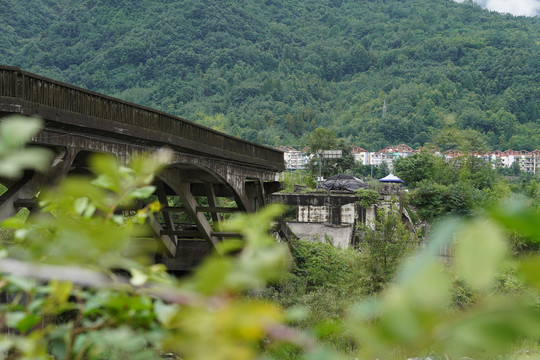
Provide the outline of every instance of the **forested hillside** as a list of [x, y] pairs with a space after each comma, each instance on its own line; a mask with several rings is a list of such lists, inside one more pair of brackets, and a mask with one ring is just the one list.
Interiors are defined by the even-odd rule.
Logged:
[[3, 0], [0, 4], [0, 62], [168, 112], [241, 137], [268, 145], [304, 145], [307, 133], [320, 126], [328, 127], [353, 144], [372, 150], [403, 142], [415, 147], [432, 140], [439, 130], [447, 128], [475, 129], [485, 134], [490, 148], [534, 150], [540, 143], [540, 50], [540, 24], [538, 18], [518, 17], [490, 12], [470, 3], [460, 4], [450, 0], [207, 0], [203, 2], [192, 0], [34, 0], [30, 2]]

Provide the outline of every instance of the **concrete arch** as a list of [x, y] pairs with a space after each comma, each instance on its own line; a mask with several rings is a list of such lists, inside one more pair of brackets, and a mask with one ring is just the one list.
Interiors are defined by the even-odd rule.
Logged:
[[234, 173], [223, 167], [212, 167], [206, 166], [214, 164], [206, 164], [199, 162], [173, 162], [163, 171], [156, 177], [161, 178], [171, 187], [175, 184], [183, 183], [184, 184], [191, 184], [192, 193], [197, 196], [207, 196], [208, 192], [208, 185], [212, 186], [216, 196], [222, 197], [226, 197], [234, 199], [238, 207], [247, 212], [253, 211], [248, 199], [246, 188], [246, 178], [240, 174]]
[[[162, 211], [164, 222], [154, 217], [149, 222], [164, 251], [165, 256], [159, 260], [171, 270], [185, 270], [193, 268], [204, 256], [213, 251], [220, 251], [222, 239], [237, 235], [224, 232], [212, 225], [220, 222], [221, 212], [241, 211], [254, 212], [264, 204], [265, 194], [279, 190], [280, 174], [274, 171], [253, 167], [232, 161], [172, 150], [171, 164], [157, 178], [157, 183], [165, 184], [157, 194], [163, 204], [167, 203], [167, 194], [163, 195], [163, 190], [170, 189], [175, 195], [180, 197], [183, 204], [188, 204], [185, 210], [195, 222], [196, 230], [185, 231], [175, 228], [173, 219], [169, 211]], [[159, 151], [160, 148], [146, 144], [131, 143], [80, 132], [73, 132], [55, 128], [46, 128], [33, 139], [33, 143], [55, 149], [56, 155], [49, 174], [33, 176], [21, 180], [15, 190], [0, 196], [0, 220], [13, 215], [17, 208], [31, 202], [36, 190], [44, 185], [51, 184], [50, 180], [62, 178], [75, 169], [86, 169], [88, 164], [84, 159], [87, 154], [98, 153], [106, 153], [114, 155], [120, 163], [128, 163], [131, 157], [145, 153]], [[220, 208], [215, 197], [229, 197], [235, 200], [237, 208]], [[209, 206], [202, 210], [195, 200], [196, 196], [206, 196], [209, 200]], [[205, 214], [210, 214], [212, 222], [207, 219]], [[47, 182], [38, 179], [43, 177]]]

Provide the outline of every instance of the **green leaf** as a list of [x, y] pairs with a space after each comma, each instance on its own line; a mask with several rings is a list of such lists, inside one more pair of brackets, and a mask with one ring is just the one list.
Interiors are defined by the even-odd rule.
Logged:
[[524, 258], [519, 261], [517, 267], [519, 276], [528, 284], [532, 286], [538, 290], [540, 290], [540, 256], [534, 256], [530, 257]]
[[14, 341], [8, 337], [6, 336], [0, 340], [0, 354], [6, 354], [14, 345]]
[[405, 285], [404, 289], [407, 301], [415, 307], [425, 310], [440, 311], [446, 308], [450, 302], [451, 297], [450, 288], [450, 280], [445, 270], [444, 265], [438, 262], [436, 258], [431, 258], [425, 265], [422, 272], [417, 274], [416, 278]]
[[43, 305], [42, 310], [43, 314], [55, 314], [59, 312], [64, 310], [65, 306], [71, 306], [68, 304], [66, 304], [73, 288], [73, 284], [68, 282], [63, 282], [52, 280], [49, 284], [49, 295]]
[[83, 311], [85, 315], [89, 315], [100, 310], [109, 300], [112, 295], [109, 291], [100, 291], [93, 295], [89, 297], [84, 305]]
[[145, 186], [143, 187], [137, 188], [129, 192], [129, 196], [130, 198], [139, 199], [145, 199], [149, 197], [153, 194], [155, 190], [155, 186]]
[[147, 275], [143, 272], [137, 269], [134, 268], [130, 270], [131, 274], [131, 276], [130, 283], [134, 286], [140, 286], [144, 285], [147, 281], [148, 279], [148, 275]]
[[87, 197], [79, 197], [81, 198], [77, 198], [74, 202], [74, 208], [76, 213], [80, 215], [85, 211], [87, 206], [88, 206], [89, 201]]
[[118, 183], [111, 177], [110, 176], [101, 174], [95, 179], [91, 182], [91, 184], [99, 187], [117, 192], [121, 191], [120, 190], [120, 187]]
[[43, 125], [43, 120], [21, 116], [14, 116], [0, 122], [0, 141], [3, 146], [12, 147], [16, 147], [21, 146], [30, 141], [32, 137], [38, 134]]
[[28, 309], [32, 312], [34, 312], [38, 313], [43, 306], [43, 305], [46, 300], [45, 298], [41, 297], [35, 299], [28, 305]]
[[17, 229], [14, 234], [15, 239], [20, 240], [24, 240], [27, 236], [29, 234], [29, 230], [25, 228], [21, 228], [23, 229]]
[[46, 149], [36, 148], [28, 148], [26, 149], [22, 149], [12, 154], [10, 154], [0, 159], [0, 173], [4, 176], [12, 178], [16, 177], [20, 177], [24, 169], [34, 169], [41, 172], [44, 172], [48, 170], [52, 159], [52, 152]]
[[15, 276], [11, 276], [8, 278], [9, 282], [18, 288], [19, 288], [25, 292], [31, 292], [36, 289], [36, 282], [35, 280], [23, 277]]
[[2, 221], [0, 224], [1, 226], [12, 229], [20, 229], [24, 227], [25, 226], [25, 222], [22, 218], [18, 217], [12, 217]]
[[132, 179], [136, 174], [135, 170], [125, 166], [119, 166], [118, 169], [118, 173], [122, 175], [122, 177], [126, 178], [127, 179]]
[[89, 160], [91, 169], [96, 174], [98, 174], [98, 178], [92, 182], [94, 185], [111, 190], [118, 193], [122, 187], [122, 177], [119, 170], [119, 165], [117, 159], [113, 156], [109, 154], [95, 154]]
[[73, 352], [77, 354], [82, 352], [88, 347], [90, 343], [89, 336], [88, 334], [82, 333], [77, 336], [74, 341], [73, 346]]
[[87, 206], [82, 216], [87, 219], [91, 218], [94, 214], [96, 210], [96, 207], [92, 204], [91, 204]]
[[154, 302], [154, 311], [156, 314], [157, 318], [161, 324], [167, 326], [174, 315], [178, 312], [179, 308], [178, 304], [166, 304], [159, 300]]
[[111, 218], [115, 224], [116, 223], [118, 225], [124, 225], [125, 221], [125, 219], [123, 215], [113, 215]]
[[10, 178], [15, 178], [20, 177], [25, 169], [33, 169], [44, 172], [49, 168], [53, 155], [51, 151], [47, 149], [34, 147], [24, 148], [25, 144], [31, 140], [40, 130], [42, 126], [42, 121], [38, 119], [19, 116], [4, 119], [0, 124], [0, 174], [5, 177]]
[[540, 243], [540, 226], [537, 225], [540, 223], [540, 212], [532, 206], [528, 206], [526, 200], [522, 199], [512, 199], [490, 210], [490, 214], [497, 222], [508, 229], [530, 237]]
[[450, 348], [454, 347], [468, 352], [477, 351], [486, 351], [504, 353], [518, 338], [526, 338], [537, 339], [540, 334], [540, 312], [529, 303], [516, 299], [506, 298], [496, 302], [484, 304], [468, 314], [468, 316], [461, 321], [451, 324], [449, 331], [453, 336], [448, 339], [447, 344]]
[[24, 333], [28, 331], [37, 324], [38, 324], [41, 319], [41, 317], [37, 315], [33, 314], [29, 314], [22, 312], [7, 312], [6, 315], [6, 322], [8, 326], [13, 328], [19, 331]]
[[498, 226], [491, 222], [478, 221], [466, 225], [458, 236], [458, 242], [456, 254], [456, 266], [458, 273], [462, 279], [474, 289], [481, 290], [486, 290], [493, 282], [501, 265], [504, 258], [508, 255], [507, 246], [504, 235]]
[[226, 287], [226, 280], [233, 266], [231, 259], [227, 258], [211, 257], [205, 261], [198, 267], [193, 279], [196, 290], [204, 294], [209, 294], [223, 291]]

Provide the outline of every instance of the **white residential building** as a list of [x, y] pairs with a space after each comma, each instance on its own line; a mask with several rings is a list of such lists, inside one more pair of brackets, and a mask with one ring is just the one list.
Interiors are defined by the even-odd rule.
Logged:
[[394, 147], [388, 147], [381, 150], [377, 152], [369, 152], [362, 148], [355, 146], [352, 149], [352, 153], [354, 156], [356, 161], [360, 162], [364, 165], [370, 165], [379, 166], [385, 163], [392, 172], [393, 168], [393, 161], [401, 157], [406, 157], [417, 152], [413, 149], [404, 144], [399, 145]]
[[307, 164], [309, 161], [310, 157], [303, 152], [297, 150], [291, 147], [278, 147], [278, 149], [284, 152], [284, 158], [286, 169], [290, 171], [295, 170], [301, 170], [305, 169]]
[[369, 165], [370, 155], [369, 151], [357, 146], [353, 146], [352, 149], [351, 153], [352, 153], [356, 162], [360, 162], [363, 165]]
[[491, 163], [494, 168], [499, 167], [504, 167], [508, 168], [512, 166], [514, 162], [518, 163], [521, 171], [535, 174], [540, 167], [540, 150], [536, 150], [531, 152], [523, 151], [508, 150], [503, 152], [499, 151], [494, 151], [487, 154], [475, 154], [476, 157], [481, 158]]
[[[525, 151], [520, 151], [508, 150], [503, 152], [499, 151], [495, 151], [485, 154], [473, 154], [478, 158], [480, 158], [492, 164], [493, 168], [502, 167], [511, 167], [514, 162], [518, 162], [520, 166], [521, 171], [532, 173], [536, 173], [540, 168], [540, 150], [535, 150], [531, 152]], [[390, 171], [393, 171], [393, 163], [396, 159], [409, 156], [421, 150], [415, 150], [404, 144], [401, 144], [393, 147], [387, 147], [377, 152], [370, 152], [358, 146], [353, 146], [351, 152], [356, 161], [364, 165], [370, 165], [379, 166], [386, 163]], [[298, 170], [305, 169], [307, 164], [312, 156], [306, 155], [308, 150], [300, 151], [288, 146], [278, 147], [278, 149], [284, 152], [284, 159], [287, 170]], [[458, 151], [448, 151], [441, 155], [447, 160], [458, 158], [464, 154]]]

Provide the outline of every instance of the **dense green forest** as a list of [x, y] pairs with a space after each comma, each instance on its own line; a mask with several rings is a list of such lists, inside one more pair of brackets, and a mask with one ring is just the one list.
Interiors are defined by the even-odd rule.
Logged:
[[403, 142], [415, 147], [431, 142], [441, 129], [474, 129], [484, 134], [489, 148], [534, 150], [540, 143], [540, 80], [540, 25], [538, 17], [519, 17], [487, 11], [471, 2], [459, 3], [449, 0], [265, 0], [210, 0], [203, 2], [191, 0], [143, 0], [131, 1], [109, 0], [36, 0], [30, 4], [16, 0], [2, 0], [0, 4], [0, 63], [17, 66], [29, 71], [169, 112], [245, 139], [269, 145], [304, 146], [308, 133], [320, 126], [332, 129], [338, 137], [371, 150]]

